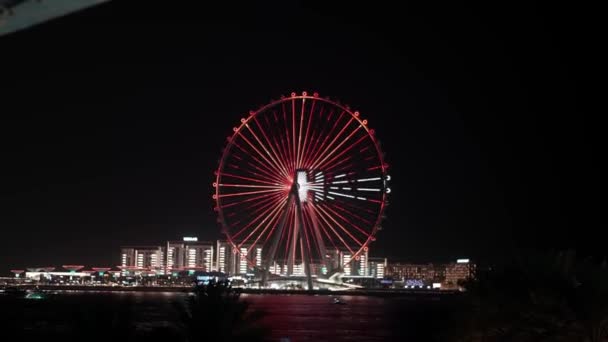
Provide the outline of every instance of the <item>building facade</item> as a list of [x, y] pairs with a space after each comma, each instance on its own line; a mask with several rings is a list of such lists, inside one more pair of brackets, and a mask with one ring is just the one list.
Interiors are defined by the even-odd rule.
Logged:
[[156, 271], [159, 273], [164, 273], [164, 256], [165, 254], [162, 246], [129, 246], [121, 248], [121, 265], [123, 268], [144, 269]]
[[455, 262], [447, 264], [445, 268], [445, 276], [443, 284], [445, 288], [450, 288], [455, 289], [460, 288], [460, 282], [471, 278], [475, 269], [475, 265], [467, 259], [460, 259]]
[[[259, 245], [246, 244], [239, 246], [237, 251], [228, 241], [219, 240], [212, 242], [199, 241], [194, 237], [187, 237], [180, 241], [169, 241], [163, 246], [127, 246], [121, 248], [120, 265], [123, 269], [134, 271], [142, 270], [155, 271], [159, 274], [172, 274], [183, 271], [219, 272], [233, 276], [253, 274], [263, 267], [264, 249]], [[355, 257], [348, 249], [328, 249], [325, 261], [315, 260], [311, 263], [311, 272], [313, 276], [328, 276], [338, 272], [350, 277], [370, 277], [383, 278], [386, 272], [387, 264], [386, 259], [374, 259], [371, 263], [367, 249]], [[277, 263], [270, 265], [270, 272], [278, 275], [305, 276], [305, 267], [301, 260], [297, 260], [292, 267]]]
[[421, 286], [436, 286], [441, 283], [441, 288], [450, 289], [457, 289], [460, 281], [470, 278], [475, 267], [476, 266], [467, 259], [459, 259], [455, 262], [438, 264], [428, 263], [424, 264], [408, 263], [388, 263], [386, 270], [386, 276], [397, 282], [402, 282], [405, 284], [418, 284]]

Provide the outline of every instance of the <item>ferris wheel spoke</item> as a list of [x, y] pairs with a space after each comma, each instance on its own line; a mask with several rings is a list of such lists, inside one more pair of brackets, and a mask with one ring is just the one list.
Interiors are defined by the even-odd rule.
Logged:
[[302, 103], [300, 113], [300, 120], [298, 137], [297, 144], [296, 163], [296, 167], [299, 168], [301, 167], [300, 160], [301, 149], [302, 141], [302, 136], [304, 124], [304, 113], [306, 106], [306, 98], [302, 98]]
[[[265, 165], [268, 169], [272, 165], [278, 169], [276, 170], [271, 170], [271, 172], [282, 172], [282, 171], [278, 165], [279, 164], [274, 164], [266, 158], [266, 157], [262, 152], [258, 150], [250, 140], [241, 133], [239, 131], [239, 136], [267, 163]], [[284, 176], [287, 176], [286, 172]]]
[[305, 215], [308, 219], [309, 225], [311, 232], [312, 237], [313, 236], [313, 240], [323, 263], [326, 264], [326, 258], [327, 250], [323, 240], [322, 232], [319, 230], [321, 229], [319, 226], [318, 221], [313, 211], [307, 206], [305, 212], [304, 210]]
[[285, 187], [283, 186], [279, 186], [261, 185], [241, 184], [231, 184], [222, 183], [218, 184], [220, 187], [241, 188], [251, 188], [272, 189], [283, 189], [284, 191]]
[[[330, 138], [334, 135], [334, 133], [338, 127], [340, 122], [346, 113], [346, 112], [342, 110], [337, 120], [333, 124], [323, 139], [320, 145], [317, 146], [313, 151], [310, 157], [307, 161], [307, 164], [313, 164], [323, 152], [326, 147], [326, 143], [328, 142]], [[334, 112], [331, 110], [330, 114]], [[321, 135], [318, 136], [321, 137]]]
[[348, 215], [352, 216], [353, 217], [359, 221], [361, 221], [369, 225], [371, 225], [374, 223], [349, 210], [340, 205], [334, 204], [334, 207], [339, 210], [343, 212]]
[[[323, 149], [325, 145], [333, 134], [337, 128], [340, 121], [344, 115], [346, 111], [342, 111], [339, 116], [337, 120], [331, 125], [324, 125], [320, 130], [316, 141], [305, 163], [308, 165], [312, 164], [315, 160], [317, 156]], [[334, 113], [334, 109], [331, 109], [328, 115], [331, 117]], [[330, 122], [329, 117], [327, 122]], [[323, 120], [321, 117], [319, 120]]]
[[[310, 169], [309, 159], [311, 154], [314, 149], [315, 142], [317, 142], [320, 140], [317, 136], [317, 133], [318, 132], [314, 131], [310, 133], [310, 137], [308, 140], [306, 148], [302, 156], [302, 167], [308, 169]], [[318, 133], [319, 135], [322, 133]]]
[[289, 254], [290, 242], [292, 238], [293, 233], [294, 233], [293, 229], [293, 225], [291, 225], [291, 221], [292, 223], [294, 216], [295, 218], [294, 211], [294, 205], [290, 205], [288, 214], [287, 219], [287, 223], [289, 223], [289, 225], [287, 230], [287, 234], [285, 242], [285, 249], [284, 253], [285, 261]]
[[273, 192], [282, 191], [284, 190], [280, 189], [273, 189], [271, 190], [263, 190], [244, 192], [235, 193], [221, 194], [217, 196], [220, 198], [233, 197], [240, 196], [244, 196], [256, 194]]
[[[280, 234], [275, 232], [279, 224], [280, 220], [280, 216], [279, 214], [274, 222], [274, 224], [269, 232], [266, 236], [265, 240], [264, 240], [263, 244], [266, 245], [270, 239], [274, 234]], [[286, 204], [281, 209], [281, 214], [283, 214], [284, 209]], [[284, 232], [280, 232], [281, 235]], [[280, 239], [280, 235], [278, 238]]]
[[371, 209], [367, 207], [363, 207], [359, 205], [358, 204], [357, 206], [358, 202], [355, 196], [355, 198], [351, 200], [347, 200], [344, 198], [337, 197], [335, 200], [336, 202], [341, 203], [354, 209], [359, 211], [366, 212], [371, 214], [375, 214], [376, 211]]
[[292, 142], [293, 154], [292, 156], [295, 170], [297, 167], [297, 160], [296, 131], [296, 108], [295, 98], [293, 98], [291, 102], [292, 106], [292, 112], [291, 110], [292, 118]]
[[[334, 234], [346, 249], [352, 254], [354, 254], [350, 244], [346, 243], [342, 235], [337, 232], [333, 227], [331, 223], [330, 224], [322, 213], [317, 207], [313, 207], [318, 216], [319, 217], [325, 222], [326, 226], [330, 231], [334, 233]], [[332, 240], [333, 241], [334, 240], [330, 238], [330, 240]]]
[[280, 200], [278, 200], [278, 203], [270, 203], [264, 206], [259, 208], [252, 216], [258, 214], [238, 231], [233, 234], [232, 237], [233, 239], [237, 239], [240, 235], [246, 231], [258, 221], [264, 218], [264, 220], [268, 218], [268, 213], [280, 206]]
[[[320, 160], [324, 158], [332, 147], [341, 137], [353, 121], [355, 121], [354, 117], [351, 117], [346, 123], [338, 132], [338, 133], [333, 136], [333, 138], [326, 146], [324, 145], [317, 155], [316, 155], [314, 160], [315, 160], [314, 164], [318, 164], [318, 160]], [[338, 120], [335, 124], [337, 125], [339, 122]], [[334, 131], [333, 127], [332, 129], [332, 133]]]
[[306, 130], [304, 136], [304, 140], [301, 155], [299, 159], [299, 163], [301, 167], [306, 168], [307, 166], [304, 162], [305, 157], [308, 155], [308, 149], [307, 143], [309, 139], [309, 135], [311, 126], [311, 124], [313, 121], [315, 105], [316, 105], [317, 101], [313, 100], [312, 102], [311, 100], [311, 108], [309, 114], [308, 113], [309, 118]]
[[[242, 206], [238, 209], [253, 210], [258, 207], [265, 205], [265, 204], [270, 202], [271, 203], [278, 201], [285, 197], [284, 194], [280, 193], [275, 193], [273, 194], [267, 194], [266, 197], [254, 201], [250, 201], [251, 203], [244, 204], [244, 202], [248, 200], [238, 201], [241, 203], [237, 203]], [[251, 214], [255, 214], [253, 211]]]
[[290, 241], [288, 241], [287, 250], [288, 248], [287, 257], [287, 261], [288, 267], [287, 272], [289, 275], [293, 274], [293, 268], [295, 264], [296, 257], [298, 244], [300, 236], [299, 233], [299, 228], [297, 220], [297, 208], [295, 208], [295, 202], [293, 206], [294, 207], [293, 212], [293, 221], [291, 221], [291, 228], [292, 232]]
[[[277, 153], [280, 157], [279, 159], [281, 160], [288, 172], [290, 170], [289, 163], [289, 158], [286, 149], [284, 141], [280, 132], [280, 127], [277, 134], [272, 135], [272, 139], [275, 147], [276, 147]], [[280, 126], [277, 112], [273, 111], [275, 119], [275, 123], [274, 125], [275, 129]], [[272, 127], [266, 119], [268, 126], [266, 127]], [[254, 116], [255, 120], [257, 116]], [[264, 133], [267, 130], [263, 130]]]
[[283, 115], [285, 130], [285, 136], [284, 136], [286, 143], [289, 168], [290, 171], [296, 170], [295, 169], [294, 157], [292, 153], [292, 149], [289, 130], [290, 130], [289, 125], [289, 123], [287, 119], [287, 111], [285, 107], [285, 103], [282, 104]]
[[[307, 210], [303, 206], [301, 209], [302, 213], [302, 217], [303, 225], [304, 226], [307, 233], [307, 240], [309, 240], [310, 240], [309, 236], [313, 233], [313, 229], [312, 224], [307, 214]], [[312, 252], [312, 246], [309, 241], [308, 244], [309, 252]], [[315, 248], [319, 246], [316, 246], [316, 242], [315, 244]], [[312, 240], [315, 242], [317, 241]]]
[[[335, 164], [328, 165], [322, 169], [327, 171], [328, 173], [340, 167], [344, 167], [342, 168], [347, 169], [349, 168], [352, 169], [352, 164], [342, 165], [350, 161], [352, 161], [352, 156], [347, 156], [343, 158], [334, 163]], [[342, 169], [337, 169], [340, 170]]]
[[[317, 220], [317, 226], [318, 226], [320, 231], [324, 234], [321, 234], [328, 239], [326, 240], [329, 241], [333, 247], [334, 249], [338, 249], [338, 247], [332, 238], [330, 232], [329, 234], [328, 229], [323, 226], [323, 223], [325, 223], [321, 220]], [[314, 214], [314, 209], [312, 211]]]
[[277, 183], [281, 183], [281, 181], [273, 170], [269, 169], [266, 164], [263, 163], [258, 159], [251, 153], [246, 150], [246, 149], [236, 142], [233, 142], [234, 145], [254, 161], [257, 163], [253, 164], [250, 160], [246, 164], [253, 168], [253, 169], [258, 171], [264, 173], [268, 180], [273, 181]]
[[352, 170], [353, 168], [353, 164], [351, 163], [349, 163], [342, 166], [338, 167], [335, 169], [329, 170], [331, 171], [327, 173], [334, 174], [343, 174], [344, 172], [348, 172]]
[[[354, 222], [347, 218], [343, 216], [328, 206], [324, 206], [327, 210], [331, 212], [334, 216], [340, 218], [343, 222], [348, 224], [353, 227], [362, 234], [363, 234], [365, 239], [369, 238], [370, 234], [361, 228]], [[348, 232], [351, 234], [353, 234], [349, 232], [351, 231]]]
[[[236, 210], [225, 210], [223, 215], [227, 218], [238, 217], [239, 221], [232, 223], [231, 226], [236, 227], [240, 227], [240, 222], [249, 220], [254, 219], [258, 214], [264, 210], [272, 207], [278, 203], [282, 197], [278, 196], [262, 199], [262, 200], [249, 203], [246, 205], [242, 205]], [[243, 212], [248, 212], [244, 216]]]
[[[304, 156], [303, 166], [310, 169], [310, 165], [314, 160], [313, 158], [315, 153], [320, 145], [319, 144], [324, 140], [320, 137], [325, 136], [327, 140], [328, 135], [325, 131], [324, 127], [318, 130], [313, 130], [309, 147]], [[324, 107], [321, 107], [321, 114], [324, 111]], [[330, 111], [330, 113], [334, 111]]]
[[[259, 224], [242, 240], [238, 246], [239, 250], [269, 219], [271, 223], [275, 216], [278, 216], [283, 204], [285, 203], [286, 199], [284, 199], [281, 203], [265, 211], [262, 215], [265, 216], [263, 220], [261, 220]], [[270, 225], [266, 225], [266, 227], [258, 236], [253, 244], [254, 246], [257, 242], [266, 231], [269, 226]]]
[[[264, 265], [265, 270], [269, 270], [270, 264], [275, 262], [275, 273], [277, 273], [276, 266], [277, 257], [276, 253], [278, 249], [285, 237], [287, 233], [286, 224], [288, 221], [291, 208], [291, 202], [288, 198], [288, 200], [281, 212], [280, 222], [278, 219], [271, 233], [267, 236], [266, 240], [267, 242], [270, 238], [272, 234], [273, 236], [269, 251], [266, 255], [264, 259]], [[281, 274], [280, 270], [278, 273]], [[278, 229], [277, 233], [275, 231]]]
[[223, 176], [234, 178], [236, 179], [249, 181], [258, 183], [270, 185], [274, 185], [278, 186], [279, 184], [266, 181], [263, 180], [250, 177], [239, 176], [239, 175], [224, 172], [220, 174]]
[[[286, 169], [274, 158], [273, 154], [271, 154], [269, 150], [254, 132], [250, 125], [246, 124], [246, 127], [250, 132], [254, 138], [266, 153], [270, 159], [277, 168], [284, 176], [288, 177], [288, 173]], [[269, 145], [271, 149], [272, 149], [272, 145]], [[261, 129], [260, 125], [257, 127]], [[268, 161], [267, 159], [264, 160]]]
[[[238, 211], [230, 212], [228, 213], [235, 214], [241, 214], [240, 217], [244, 216], [241, 213], [244, 211], [247, 212], [247, 216], [250, 217], [257, 215], [260, 211], [272, 206], [281, 201], [285, 197], [280, 194], [276, 194], [265, 197], [259, 200], [253, 201], [250, 203], [245, 204], [244, 201], [236, 202], [239, 206]], [[224, 205], [224, 208], [228, 207], [228, 205]]]
[[313, 251], [310, 239], [310, 227], [304, 216], [304, 212], [303, 208], [300, 203], [298, 210], [297, 209], [298, 218], [298, 222], [300, 226], [300, 230], [304, 238], [300, 240], [300, 245], [302, 256], [302, 261], [306, 260], [304, 263], [305, 267], [312, 262], [312, 255]]
[[[277, 197], [280, 197], [281, 195], [280, 193], [270, 194], [271, 193], [268, 193], [261, 195], [247, 198], [247, 199], [242, 200], [238, 201], [234, 201], [230, 203], [222, 203], [222, 208], [226, 209], [235, 206], [241, 205], [245, 205], [245, 203], [256, 201], [253, 205], [257, 205], [259, 202], [263, 202], [265, 198], [266, 199]], [[251, 207], [245, 206], [246, 209], [249, 209]]]
[[319, 230], [324, 234], [322, 234], [331, 245], [333, 248], [334, 249], [339, 249], [338, 245], [331, 236], [331, 235], [328, 231], [328, 229], [323, 226], [323, 222], [321, 221], [318, 222]]
[[289, 152], [289, 148], [287, 139], [283, 138], [281, 140], [281, 145], [283, 152], [285, 155], [285, 162], [287, 165], [289, 171], [293, 172], [294, 169], [293, 166]]
[[[325, 155], [320, 161], [313, 165], [313, 169], [317, 168], [321, 165], [330, 157], [341, 147], [347, 142], [348, 142], [353, 135], [360, 129], [361, 129], [362, 125], [358, 125], [352, 132], [335, 147], [330, 153]], [[346, 125], [345, 128], [347, 127]]]
[[[365, 134], [353, 143], [348, 145], [347, 147], [338, 154], [336, 155], [331, 159], [319, 165], [318, 168], [325, 168], [330, 169], [331, 167], [327, 165], [329, 165], [337, 159], [341, 157], [363, 141], [368, 137]], [[359, 128], [361, 127], [363, 126], [359, 126]], [[350, 158], [350, 156], [347, 157]]]
[[280, 204], [273, 202], [259, 208], [253, 213], [249, 216], [253, 216], [253, 219], [249, 219], [249, 222], [233, 235], [233, 239], [239, 237], [242, 233], [246, 232], [249, 228], [262, 218], [267, 219], [268, 217], [268, 212], [274, 209]]
[[[358, 240], [350, 231], [335, 219], [334, 216], [326, 212], [323, 207], [319, 206], [319, 210], [327, 215], [328, 218], [340, 228], [341, 228], [343, 232], [355, 242], [359, 245], [359, 247], [363, 246], [363, 243]], [[351, 225], [352, 225], [352, 222], [345, 221]]]
[[[282, 170], [283, 170], [286, 176], [288, 173], [287, 167], [283, 160], [283, 159], [275, 149], [275, 147], [269, 138], [264, 128], [254, 115], [253, 119], [257, 126], [260, 130], [265, 140], [273, 154], [276, 159], [276, 162], [280, 164]], [[252, 130], [252, 134], [254, 134], [253, 132]]]
[[282, 139], [278, 140], [276, 136], [273, 137], [273, 142], [276, 146], [279, 157], [287, 170], [287, 171], [291, 170], [289, 168], [289, 160], [285, 151], [286, 151], [284, 142]]

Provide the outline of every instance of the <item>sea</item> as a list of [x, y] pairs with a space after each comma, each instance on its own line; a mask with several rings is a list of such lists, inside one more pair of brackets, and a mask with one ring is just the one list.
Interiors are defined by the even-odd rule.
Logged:
[[[398, 297], [386, 297], [355, 295], [344, 295], [340, 296], [297, 294], [284, 295], [270, 294], [241, 294], [240, 300], [248, 303], [248, 310], [258, 313], [259, 319], [255, 322], [266, 330], [266, 340], [286, 342], [321, 341], [438, 341], [437, 334], [453, 306], [450, 298], [409, 295]], [[57, 332], [69, 330], [75, 320], [81, 323], [84, 342], [87, 334], [96, 334], [95, 330], [104, 329], [111, 330], [109, 326], [117, 326], [116, 316], [108, 311], [123, 310], [128, 311], [128, 324], [140, 340], [158, 340], [154, 337], [160, 329], [165, 331], [178, 330], [181, 318], [179, 306], [192, 294], [171, 292], [74, 292], [55, 293], [52, 299], [27, 300], [4, 305], [0, 299], [0, 311], [4, 315], [0, 318], [6, 326], [13, 329], [16, 324], [26, 331], [37, 332], [43, 338]], [[104, 306], [112, 309], [101, 310]], [[55, 304], [45, 304], [46, 300]], [[11, 318], [18, 323], [10, 323]], [[109, 334], [122, 334], [118, 331]]]

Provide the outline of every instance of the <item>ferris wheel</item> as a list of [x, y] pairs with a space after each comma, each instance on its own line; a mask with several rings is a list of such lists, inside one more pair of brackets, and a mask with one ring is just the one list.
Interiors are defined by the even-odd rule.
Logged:
[[388, 169], [374, 131], [357, 111], [330, 99], [304, 92], [300, 95], [292, 93], [251, 112], [235, 127], [222, 153], [218, 169], [215, 173], [214, 192], [215, 207], [222, 230], [235, 255], [246, 257], [260, 269], [287, 276], [292, 275], [299, 266], [308, 278], [310, 287], [311, 264], [329, 267], [333, 263], [328, 259], [334, 250], [346, 252], [350, 258], [339, 261], [338, 268], [345, 266], [367, 251], [379, 228], [390, 191]]

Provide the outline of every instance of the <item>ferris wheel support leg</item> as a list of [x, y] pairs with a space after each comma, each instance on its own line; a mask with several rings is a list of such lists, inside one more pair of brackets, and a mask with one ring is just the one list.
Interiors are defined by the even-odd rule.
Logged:
[[263, 264], [262, 285], [265, 286], [267, 285], [267, 279], [269, 275], [270, 269], [270, 265], [275, 262], [275, 258], [279, 240], [283, 232], [287, 219], [289, 209], [292, 203], [292, 198], [290, 197], [285, 206], [284, 209], [279, 226], [277, 227], [277, 231], [273, 237], [271, 246], [269, 254], [266, 257]]
[[[300, 236], [299, 235], [300, 226], [299, 219], [298, 220], [298, 224], [295, 224], [294, 227], [293, 231], [292, 240], [288, 243], [290, 243], [290, 245], [287, 263], [287, 274], [288, 276], [292, 276], [294, 272], [294, 265], [296, 261], [296, 251]], [[297, 207], [296, 210], [298, 210]]]
[[296, 211], [298, 223], [297, 226], [299, 227], [298, 230], [302, 229], [302, 233], [299, 237], [300, 247], [301, 248], [305, 274], [306, 274], [308, 290], [311, 291], [313, 290], [312, 275], [310, 261], [310, 256], [308, 248], [304, 239], [304, 235], [306, 234], [306, 230], [304, 229], [303, 220], [302, 205], [299, 197], [294, 195], [297, 207], [296, 206], [297, 213]]
[[324, 244], [322, 236], [315, 213], [311, 209], [310, 213], [311, 215], [311, 219], [313, 226], [314, 233], [315, 235], [315, 239], [319, 247], [319, 251], [321, 255], [321, 262], [327, 269], [329, 274], [330, 272], [330, 266], [328, 262], [327, 261], [327, 252], [325, 244]]

